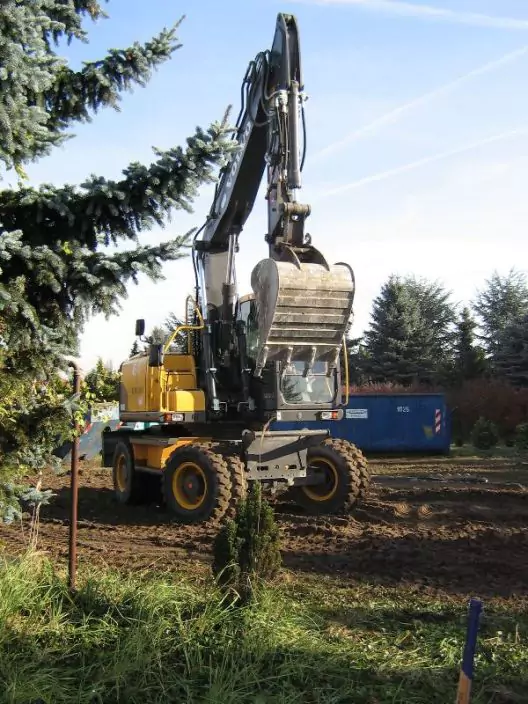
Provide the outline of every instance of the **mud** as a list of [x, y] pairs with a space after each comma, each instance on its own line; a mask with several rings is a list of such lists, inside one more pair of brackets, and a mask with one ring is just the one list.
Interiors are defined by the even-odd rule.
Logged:
[[[372, 473], [385, 475], [383, 484], [374, 484], [368, 497], [351, 516], [308, 517], [293, 504], [277, 500], [276, 509], [281, 531], [285, 567], [295, 571], [338, 576], [342, 578], [391, 585], [402, 582], [419, 590], [488, 596], [528, 596], [528, 493], [525, 469], [481, 461], [480, 465], [459, 463], [453, 465], [415, 460], [404, 464], [379, 461], [370, 462]], [[107, 564], [127, 570], [167, 568], [209, 561], [214, 529], [207, 526], [183, 526], [176, 524], [164, 508], [156, 504], [130, 507], [118, 505], [113, 498], [110, 470], [87, 465], [81, 473], [79, 496], [79, 559], [94, 564]], [[56, 477], [50, 473], [44, 477], [43, 485], [57, 493], [51, 505], [40, 508], [38, 547], [66, 565], [69, 522], [69, 476]], [[393, 475], [423, 475], [425, 470], [430, 474], [463, 476], [465, 470], [484, 476], [494, 476], [499, 482], [457, 484], [397, 482], [393, 487], [387, 477]], [[22, 524], [0, 527], [0, 538], [7, 552], [17, 552], [27, 546], [29, 521], [27, 516]]]

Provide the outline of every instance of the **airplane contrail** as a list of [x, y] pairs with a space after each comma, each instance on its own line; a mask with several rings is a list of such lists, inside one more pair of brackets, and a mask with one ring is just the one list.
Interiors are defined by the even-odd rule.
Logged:
[[504, 132], [479, 140], [461, 147], [446, 151], [420, 159], [401, 166], [371, 175], [333, 189], [321, 193], [319, 197], [322, 198], [350, 191], [372, 183], [374, 183], [414, 170], [423, 166], [465, 153], [489, 144], [528, 134], [528, 126]]
[[455, 10], [431, 5], [417, 4], [400, 0], [293, 0], [301, 4], [338, 5], [358, 6], [363, 9], [401, 16], [404, 16], [462, 24], [478, 27], [485, 27], [508, 30], [528, 30], [528, 19], [501, 16]]
[[374, 132], [379, 128], [392, 124], [403, 114], [423, 104], [455, 89], [462, 84], [478, 76], [486, 74], [523, 56], [528, 53], [528, 44], [518, 49], [508, 53], [501, 57], [491, 61], [462, 75], [455, 79], [395, 108], [364, 126], [352, 132], [340, 140], [329, 145], [316, 153], [311, 159], [321, 158], [359, 139], [365, 135]]

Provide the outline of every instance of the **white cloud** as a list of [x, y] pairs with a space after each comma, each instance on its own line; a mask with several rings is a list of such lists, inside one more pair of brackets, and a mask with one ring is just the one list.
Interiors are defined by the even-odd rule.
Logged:
[[528, 135], [528, 126], [517, 129], [502, 132], [480, 140], [449, 150], [416, 160], [395, 168], [386, 170], [354, 181], [337, 187], [327, 191], [320, 193], [319, 198], [322, 198], [346, 192], [399, 175], [412, 171], [421, 167], [463, 154], [490, 144], [525, 135]]
[[469, 80], [488, 73], [520, 58], [528, 53], [528, 44], [518, 49], [508, 53], [501, 57], [468, 72], [449, 82], [395, 108], [364, 126], [350, 133], [342, 139], [332, 143], [314, 155], [312, 160], [322, 157], [339, 150], [351, 143], [360, 139], [366, 135], [374, 133], [381, 128], [394, 123], [405, 113], [417, 107], [421, 106], [438, 97], [446, 94], [454, 90]]
[[293, 0], [301, 4], [340, 5], [358, 6], [365, 9], [394, 15], [421, 18], [428, 20], [435, 20], [480, 27], [510, 30], [528, 30], [528, 19], [498, 16], [449, 9], [430, 5], [416, 4], [399, 0]]

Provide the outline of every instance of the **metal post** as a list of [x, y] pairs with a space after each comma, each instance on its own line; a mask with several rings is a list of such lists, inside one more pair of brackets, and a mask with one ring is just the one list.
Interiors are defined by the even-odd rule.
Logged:
[[[77, 556], [77, 527], [78, 505], [78, 472], [79, 450], [79, 442], [78, 425], [74, 420], [74, 435], [71, 453], [71, 498], [70, 515], [69, 538], [69, 588], [71, 591], [75, 590], [76, 578]], [[78, 365], [74, 362], [70, 360], [69, 364], [73, 369], [73, 390], [75, 395], [80, 395], [80, 371]]]
[[460, 670], [456, 704], [469, 704], [471, 697], [471, 690], [473, 681], [474, 667], [474, 660], [476, 651], [477, 639], [480, 617], [482, 610], [482, 603], [479, 599], [471, 598], [469, 606], [469, 613], [466, 638], [462, 662]]

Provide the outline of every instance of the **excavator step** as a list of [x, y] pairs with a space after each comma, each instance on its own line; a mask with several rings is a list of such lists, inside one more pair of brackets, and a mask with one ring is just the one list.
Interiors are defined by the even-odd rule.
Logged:
[[253, 271], [251, 282], [254, 293], [259, 327], [259, 352], [257, 360], [257, 370], [261, 370], [267, 361], [303, 362], [310, 365], [319, 360], [337, 364], [338, 356], [351, 314], [355, 290], [353, 272], [347, 264], [324, 265], [317, 263], [278, 262], [270, 258], [260, 261]]

